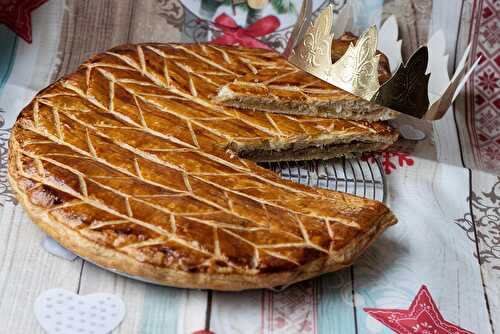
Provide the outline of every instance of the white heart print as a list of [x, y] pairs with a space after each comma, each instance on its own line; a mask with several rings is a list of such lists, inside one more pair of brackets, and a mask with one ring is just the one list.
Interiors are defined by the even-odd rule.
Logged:
[[37, 320], [45, 331], [50, 334], [102, 334], [109, 333], [119, 325], [124, 318], [125, 314], [125, 306], [121, 298], [115, 295], [107, 293], [98, 293], [82, 296], [60, 288], [46, 290], [37, 298], [34, 305], [34, 309]]

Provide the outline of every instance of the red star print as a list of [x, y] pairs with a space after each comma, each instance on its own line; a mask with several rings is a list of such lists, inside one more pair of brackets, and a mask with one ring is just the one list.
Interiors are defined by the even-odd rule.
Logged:
[[379, 309], [365, 308], [364, 311], [382, 323], [387, 327], [399, 334], [475, 334], [444, 320], [425, 285], [423, 284], [408, 310], [388, 309]]
[[31, 16], [31, 12], [48, 0], [0, 0], [0, 24], [4, 24], [19, 36], [29, 43], [33, 42], [32, 41]]

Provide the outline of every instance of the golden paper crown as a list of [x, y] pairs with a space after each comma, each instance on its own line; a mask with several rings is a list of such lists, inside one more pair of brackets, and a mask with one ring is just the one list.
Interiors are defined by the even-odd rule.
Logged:
[[429, 57], [428, 46], [421, 46], [410, 58], [406, 64], [401, 64], [392, 77], [381, 86], [378, 80], [378, 73], [379, 55], [377, 55], [378, 31], [375, 26], [370, 27], [361, 35], [356, 43], [349, 46], [345, 54], [336, 62], [332, 64], [331, 47], [334, 35], [331, 31], [334, 24], [333, 6], [329, 5], [322, 10], [315, 20], [311, 22], [312, 4], [310, 0], [304, 0], [301, 11], [284, 54], [288, 61], [303, 70], [323, 80], [362, 98], [411, 116], [428, 120], [437, 120], [444, 116], [468, 78], [478, 61], [467, 72], [466, 68], [471, 64], [468, 57], [468, 49], [454, 76], [438, 96], [433, 96], [431, 104], [429, 96], [429, 78], [431, 74], [427, 74]]

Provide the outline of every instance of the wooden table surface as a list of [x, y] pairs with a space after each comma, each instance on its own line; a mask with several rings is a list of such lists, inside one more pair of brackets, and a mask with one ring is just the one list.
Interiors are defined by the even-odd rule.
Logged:
[[[71, 71], [92, 54], [122, 43], [150, 41], [186, 41], [193, 37], [186, 26], [193, 15], [177, 0], [101, 0], [75, 1], [51, 0], [33, 13], [33, 44], [26, 44], [0, 24], [0, 107], [7, 122], [0, 131], [0, 324], [2, 333], [42, 333], [31, 309], [35, 298], [46, 289], [60, 287], [83, 294], [105, 291], [119, 295], [126, 304], [127, 316], [115, 333], [190, 333], [204, 329], [217, 333], [393, 333], [368, 315], [362, 308], [407, 308], [422, 285], [426, 285], [445, 319], [475, 333], [500, 333], [500, 177], [500, 110], [494, 101], [500, 89], [491, 75], [499, 76], [498, 68], [489, 60], [500, 47], [499, 31], [493, 29], [500, 19], [497, 0], [388, 0], [376, 12], [382, 17], [395, 13], [404, 42], [403, 52], [406, 57], [438, 29], [445, 30], [451, 70], [471, 40], [474, 54], [482, 53], [485, 59], [469, 85], [443, 120], [433, 124], [417, 125], [428, 135], [425, 140], [415, 143], [409, 156], [393, 154], [387, 161], [395, 167], [387, 176], [388, 203], [399, 219], [399, 224], [391, 228], [350, 268], [293, 286], [281, 293], [261, 290], [236, 293], [226, 293], [159, 287], [118, 276], [79, 259], [68, 261], [50, 254], [41, 247], [45, 236], [26, 216], [22, 208], [16, 204], [6, 180], [6, 147], [10, 128], [20, 110], [38, 90], [57, 78]], [[485, 113], [481, 108], [485, 103], [491, 105]], [[484, 83], [484, 75], [490, 75], [490, 80]]]

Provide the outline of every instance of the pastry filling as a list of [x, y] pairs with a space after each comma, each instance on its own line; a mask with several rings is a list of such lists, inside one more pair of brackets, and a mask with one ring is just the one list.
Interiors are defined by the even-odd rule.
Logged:
[[374, 109], [364, 108], [359, 102], [356, 107], [352, 107], [356, 102], [351, 101], [319, 102], [312, 106], [305, 103], [301, 103], [296, 101], [285, 101], [275, 100], [264, 97], [255, 97], [239, 95], [232, 97], [219, 96], [219, 100], [223, 105], [244, 109], [248, 109], [256, 111], [265, 111], [279, 113], [298, 115], [304, 115], [324, 117], [329, 117], [333, 116], [351, 120], [361, 120], [376, 121], [392, 119], [395, 116], [393, 112], [385, 108]]
[[382, 150], [390, 146], [390, 144], [384, 143], [371, 143], [359, 141], [354, 141], [349, 143], [343, 144], [334, 143], [300, 148], [270, 149], [240, 149], [237, 153], [240, 157], [259, 162], [263, 162], [282, 161], [286, 160], [291, 161], [318, 159], [329, 159], [337, 157], [351, 157], [366, 152]]

